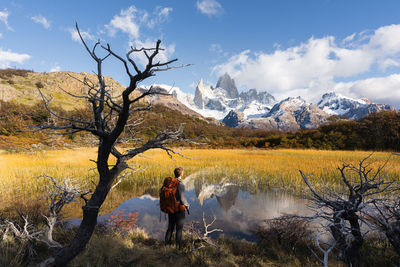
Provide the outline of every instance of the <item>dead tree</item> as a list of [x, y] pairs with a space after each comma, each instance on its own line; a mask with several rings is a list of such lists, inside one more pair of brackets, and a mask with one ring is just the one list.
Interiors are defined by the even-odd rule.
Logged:
[[[79, 95], [69, 94], [75, 97], [87, 100], [91, 107], [93, 118], [89, 120], [77, 119], [64, 117], [52, 111], [50, 104], [51, 99], [42, 94], [46, 108], [51, 114], [65, 124], [51, 125], [42, 125], [36, 130], [45, 131], [60, 131], [66, 134], [71, 134], [83, 131], [88, 132], [99, 139], [96, 164], [99, 180], [90, 198], [86, 200], [83, 209], [83, 219], [72, 242], [61, 249], [45, 262], [49, 265], [64, 266], [80, 253], [89, 241], [96, 226], [99, 210], [118, 176], [129, 167], [127, 161], [139, 154], [151, 149], [156, 148], [165, 150], [170, 156], [177, 153], [167, 146], [177, 141], [188, 141], [182, 138], [183, 131], [182, 127], [174, 131], [163, 131], [154, 138], [122, 152], [116, 146], [121, 135], [131, 119], [137, 117], [139, 111], [149, 110], [152, 105], [144, 106], [138, 102], [145, 97], [157, 94], [165, 94], [151, 87], [134, 95], [139, 83], [161, 71], [165, 71], [175, 67], [169, 66], [178, 59], [174, 59], [166, 62], [156, 61], [155, 57], [163, 50], [160, 45], [162, 41], [158, 40], [153, 48], [143, 48], [137, 49], [132, 47], [123, 58], [112, 50], [109, 44], [103, 46], [98, 42], [90, 49], [80, 34], [78, 26], [75, 26], [86, 50], [97, 65], [97, 82], [93, 83], [86, 79], [79, 81], [88, 88], [87, 95]], [[130, 80], [129, 84], [119, 97], [113, 97], [105, 82], [102, 71], [103, 61], [112, 56], [121, 62]], [[147, 65], [141, 70], [131, 56], [135, 53], [144, 53], [147, 59]], [[106, 53], [104, 57], [98, 56], [97, 49], [103, 49]], [[116, 163], [111, 166], [110, 161], [111, 156], [116, 157]]]
[[[371, 212], [366, 213], [371, 220], [380, 230], [384, 232], [389, 241], [392, 245], [399, 256], [400, 254], [400, 196], [397, 194], [400, 188], [397, 186], [391, 191], [395, 192], [388, 197], [377, 200], [373, 203], [375, 208], [375, 212], [371, 213]], [[400, 154], [396, 153], [391, 153], [397, 156], [400, 156]]]
[[375, 208], [372, 212], [366, 212], [368, 217], [374, 225], [376, 225], [379, 230], [385, 234], [389, 241], [392, 245], [398, 255], [400, 255], [400, 198], [397, 194], [397, 196], [388, 197], [383, 199], [380, 199], [373, 203]]
[[[360, 250], [364, 240], [364, 234], [361, 228], [361, 223], [369, 223], [365, 220], [364, 211], [372, 207], [381, 194], [387, 193], [391, 189], [393, 182], [386, 179], [382, 174], [382, 170], [385, 166], [387, 162], [381, 166], [373, 173], [367, 161], [371, 155], [358, 162], [360, 163], [356, 166], [351, 164], [344, 163], [338, 169], [340, 172], [344, 188], [342, 192], [338, 193], [327, 189], [322, 193], [318, 193], [311, 184], [309, 180], [310, 176], [300, 171], [304, 181], [312, 194], [311, 199], [317, 216], [312, 217], [322, 219], [327, 222], [327, 227], [334, 240], [335, 247], [339, 252], [339, 259], [343, 261], [350, 266], [362, 266], [362, 262]], [[324, 250], [324, 259], [333, 250], [331, 245], [328, 250]]]
[[313, 250], [311, 250], [315, 255], [320, 262], [323, 263], [324, 267], [328, 267], [328, 263], [329, 255], [336, 246], [336, 241], [335, 241], [331, 244], [325, 244], [325, 245], [327, 248], [326, 249], [321, 246], [320, 236], [323, 234], [323, 231], [319, 231], [316, 236], [315, 239], [315, 244], [318, 249], [323, 255], [323, 259], [321, 259], [315, 254]]
[[6, 240], [8, 235], [13, 235], [20, 244], [18, 251], [19, 256], [27, 262], [30, 262], [33, 257], [36, 253], [33, 247], [33, 243], [37, 241], [41, 241], [40, 237], [41, 237], [44, 231], [37, 231], [28, 221], [28, 216], [22, 216], [23, 222], [23, 226], [20, 225], [12, 221], [7, 219], [0, 221], [0, 233], [2, 233], [1, 241]]
[[[208, 235], [214, 232], [223, 232], [223, 230], [218, 228], [212, 229], [210, 231], [209, 227], [213, 225], [216, 220], [215, 214], [211, 223], [207, 223], [206, 221], [204, 211], [203, 213], [203, 222], [204, 230], [205, 231], [201, 232], [197, 229], [196, 228], [196, 224], [198, 224], [198, 222], [192, 222], [192, 224], [190, 227], [190, 232], [197, 238], [192, 241], [192, 251], [196, 251], [206, 247], [203, 243], [213, 246], [218, 249], [219, 249], [219, 247]], [[195, 243], [200, 243], [202, 244], [198, 247], [195, 246]]]
[[47, 193], [48, 215], [43, 215], [46, 220], [46, 229], [44, 232], [44, 236], [41, 241], [45, 242], [50, 248], [58, 248], [62, 247], [57, 241], [53, 240], [53, 230], [56, 224], [59, 220], [60, 214], [64, 206], [72, 202], [76, 201], [80, 198], [84, 199], [90, 192], [89, 190], [84, 190], [72, 183], [69, 179], [65, 178], [62, 179], [61, 183], [58, 183], [55, 178], [45, 175], [44, 174], [43, 178], [47, 179], [53, 184], [47, 188]]

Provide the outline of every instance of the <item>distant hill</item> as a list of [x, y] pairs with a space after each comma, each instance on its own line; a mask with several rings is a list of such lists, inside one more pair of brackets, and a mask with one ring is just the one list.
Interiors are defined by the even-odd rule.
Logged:
[[[0, 70], [0, 100], [7, 102], [11, 101], [22, 104], [32, 105], [41, 100], [39, 89], [47, 96], [53, 96], [52, 104], [57, 105], [66, 110], [71, 110], [77, 107], [81, 107], [85, 105], [84, 99], [78, 99], [64, 92], [65, 91], [71, 94], [78, 95], [86, 95], [87, 93], [88, 87], [78, 80], [84, 81], [84, 80], [95, 85], [98, 84], [96, 75], [88, 73], [76, 73], [67, 71], [46, 73], [38, 73], [30, 71], [18, 70]], [[110, 77], [105, 77], [105, 81], [113, 95], [117, 95], [121, 93], [124, 87]]]

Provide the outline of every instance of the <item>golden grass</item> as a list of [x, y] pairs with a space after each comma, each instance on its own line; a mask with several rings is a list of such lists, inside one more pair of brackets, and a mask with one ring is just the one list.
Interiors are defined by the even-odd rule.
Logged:
[[[221, 149], [217, 150], [187, 149], [176, 149], [189, 158], [184, 158], [177, 156], [172, 161], [162, 150], [154, 150], [146, 152], [143, 156], [134, 158], [130, 163], [140, 165], [144, 170], [130, 175], [111, 193], [103, 207], [103, 212], [112, 210], [123, 201], [129, 198], [142, 193], [152, 187], [155, 193], [165, 176], [171, 176], [174, 168], [181, 165], [185, 171], [185, 176], [204, 170], [204, 179], [215, 181], [226, 179], [240, 184], [242, 188], [252, 192], [271, 190], [284, 190], [298, 193], [306, 189], [298, 170], [314, 174], [311, 182], [317, 186], [327, 185], [333, 187], [339, 185], [339, 173], [336, 169], [343, 161], [356, 164], [360, 160], [368, 156], [371, 152], [359, 151], [335, 151], [301, 150], [288, 149], [272, 150]], [[68, 177], [83, 185], [93, 187], [98, 178], [94, 170], [95, 164], [89, 159], [96, 160], [96, 148], [83, 148], [78, 149], [43, 151], [12, 154], [0, 153], [0, 209], [10, 201], [14, 201], [18, 196], [24, 198], [43, 196], [44, 187], [48, 182], [42, 178], [36, 178], [44, 174], [59, 178]], [[400, 179], [400, 157], [393, 156], [386, 169], [389, 176], [395, 179]], [[384, 163], [391, 153], [377, 152], [372, 155], [373, 168]]]
[[[268, 247], [264, 249], [255, 243], [251, 243], [243, 240], [237, 240], [221, 237], [216, 240], [221, 249], [218, 249], [209, 246], [196, 251], [192, 251], [191, 243], [194, 237], [185, 232], [183, 250], [179, 251], [173, 246], [165, 246], [162, 242], [145, 236], [139, 231], [135, 230], [123, 235], [113, 232], [99, 234], [95, 233], [89, 243], [86, 250], [69, 264], [73, 266], [142, 266], [237, 266], [310, 266], [314, 260], [310, 252], [301, 257], [294, 255], [293, 251], [287, 252], [281, 249]], [[265, 250], [274, 250], [274, 258], [269, 258]]]

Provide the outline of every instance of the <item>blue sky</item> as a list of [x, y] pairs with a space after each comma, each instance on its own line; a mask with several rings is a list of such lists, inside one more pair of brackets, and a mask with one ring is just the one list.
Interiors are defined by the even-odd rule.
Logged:
[[[157, 0], [135, 1], [118, 0], [110, 1], [53, 1], [47, 0], [27, 1], [13, 1], [3, 0], [0, 4], [0, 68], [11, 67], [32, 69], [39, 72], [57, 71], [92, 72], [96, 66], [80, 43], [74, 39], [74, 23], [78, 23], [87, 41], [91, 44], [98, 39], [110, 44], [115, 52], [124, 55], [129, 46], [148, 46], [160, 38], [167, 51], [159, 59], [179, 58], [177, 65], [190, 63], [194, 66], [168, 71], [145, 83], [158, 83], [175, 85], [185, 92], [194, 93], [195, 84], [202, 78], [210, 85], [215, 85], [219, 75], [228, 72], [233, 77], [241, 90], [253, 88], [270, 92], [278, 98], [300, 95], [314, 103], [324, 92], [335, 91], [351, 97], [367, 97], [374, 101], [398, 105], [400, 101], [400, 1], [344, 0], [252, 0], [247, 1], [225, 0]], [[104, 74], [112, 77], [126, 85], [127, 79], [121, 64], [111, 58], [104, 66]], [[144, 58], [139, 56], [135, 60], [142, 62]]]

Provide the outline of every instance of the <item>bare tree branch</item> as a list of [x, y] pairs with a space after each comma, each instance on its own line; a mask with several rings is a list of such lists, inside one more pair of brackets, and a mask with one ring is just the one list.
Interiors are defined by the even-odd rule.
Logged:
[[[169, 155], [183, 155], [168, 147], [177, 142], [192, 142], [183, 137], [183, 125], [176, 130], [167, 130], [157, 134], [155, 138], [142, 142], [132, 135], [130, 140], [138, 140], [130, 144], [134, 146], [124, 152], [119, 151], [116, 146], [122, 139], [123, 132], [127, 128], [132, 130], [140, 124], [140, 120], [132, 120], [132, 116], [139, 115], [138, 111], [145, 111], [150, 109], [151, 105], [144, 107], [139, 104], [139, 100], [151, 95], [170, 95], [163, 92], [155, 90], [151, 87], [145, 91], [133, 96], [133, 92], [137, 89], [140, 82], [156, 74], [154, 72], [175, 68], [170, 65], [178, 59], [169, 60], [165, 62], [155, 62], [155, 58], [162, 49], [160, 39], [156, 42], [155, 47], [138, 49], [132, 48], [126, 55], [126, 60], [112, 50], [110, 45], [102, 46], [98, 40], [91, 50], [86, 43], [76, 24], [78, 34], [86, 50], [97, 63], [97, 82], [93, 83], [86, 80], [79, 81], [88, 87], [87, 97], [81, 97], [86, 99], [91, 106], [93, 119], [89, 122], [58, 116], [49, 107], [49, 100], [42, 94], [46, 107], [52, 115], [64, 123], [51, 125], [43, 125], [37, 128], [41, 130], [49, 129], [54, 131], [59, 130], [71, 133], [79, 131], [87, 131], [98, 137], [98, 149], [96, 167], [99, 177], [95, 190], [88, 198], [81, 196], [85, 201], [83, 208], [83, 219], [77, 231], [76, 235], [68, 246], [63, 247], [54, 256], [51, 264], [63, 266], [73, 259], [85, 246], [93, 233], [100, 207], [104, 202], [111, 189], [120, 184], [123, 178], [137, 169], [128, 165], [128, 160], [150, 149], [157, 148], [163, 149]], [[110, 55], [119, 60], [124, 66], [130, 80], [129, 84], [118, 98], [113, 97], [105, 82], [102, 72], [102, 64]], [[144, 53], [148, 60], [144, 69], [140, 70], [131, 55], [137, 53]], [[95, 52], [99, 46], [108, 53], [105, 57], [100, 58]], [[114, 165], [109, 164], [111, 154], [118, 160]], [[131, 73], [128, 62], [132, 65], [135, 70], [136, 74]], [[129, 171], [124, 173], [125, 169]]]
[[203, 214], [203, 218], [202, 216], [203, 225], [204, 229], [202, 233], [201, 233], [195, 229], [195, 223], [192, 222], [191, 228], [190, 230], [196, 237], [196, 238], [192, 243], [192, 251], [196, 251], [206, 247], [205, 246], [204, 244], [202, 244], [198, 247], [195, 246], [196, 243], [205, 243], [209, 245], [213, 246], [218, 249], [219, 249], [219, 247], [208, 235], [214, 232], [223, 232], [223, 230], [217, 228], [210, 230], [209, 229], [214, 223], [216, 220], [215, 214], [211, 223], [207, 223], [206, 221], [204, 211]]
[[[314, 189], [309, 180], [309, 176], [300, 171], [304, 181], [312, 195], [311, 200], [314, 204], [314, 208], [316, 212], [315, 218], [319, 218], [325, 220], [334, 241], [327, 249], [322, 248], [319, 241], [320, 233], [316, 236], [316, 247], [323, 253], [324, 257], [323, 264], [327, 266], [328, 255], [335, 246], [339, 251], [339, 258], [351, 266], [358, 266], [361, 262], [360, 249], [363, 243], [364, 237], [369, 231], [362, 231], [362, 224], [372, 225], [369, 221], [365, 219], [365, 216], [374, 217], [370, 213], [366, 211], [375, 206], [378, 210], [381, 217], [384, 213], [380, 203], [386, 202], [385, 198], [380, 198], [380, 194], [387, 194], [394, 191], [393, 182], [389, 177], [382, 176], [382, 170], [387, 165], [389, 158], [381, 165], [377, 169], [375, 173], [372, 172], [371, 163], [368, 162], [372, 154], [359, 161], [357, 166], [350, 164], [344, 163], [338, 169], [340, 172], [345, 191], [337, 193], [330, 189], [326, 188], [323, 194], [319, 193]], [[382, 227], [387, 227], [388, 218], [380, 218], [376, 220]], [[400, 246], [400, 220], [399, 223], [399, 233], [398, 238]]]

